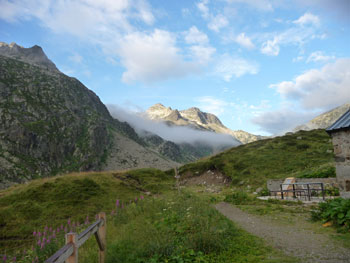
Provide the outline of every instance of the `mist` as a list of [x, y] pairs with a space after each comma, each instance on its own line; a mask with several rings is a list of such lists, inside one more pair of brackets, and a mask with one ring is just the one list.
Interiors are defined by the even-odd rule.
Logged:
[[240, 144], [236, 139], [229, 135], [224, 134], [220, 134], [213, 132], [196, 130], [189, 127], [181, 126], [170, 126], [163, 122], [151, 120], [147, 117], [145, 113], [141, 112], [136, 112], [124, 109], [116, 105], [106, 105], [112, 117], [117, 119], [121, 121], [129, 123], [141, 137], [147, 135], [147, 132], [155, 134], [161, 137], [165, 140], [171, 141], [175, 143], [188, 143], [193, 145], [199, 143], [205, 144], [214, 148], [226, 146], [236, 146]]

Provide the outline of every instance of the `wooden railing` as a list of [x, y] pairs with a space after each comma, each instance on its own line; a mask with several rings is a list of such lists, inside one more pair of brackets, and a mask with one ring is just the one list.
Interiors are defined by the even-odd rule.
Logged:
[[98, 220], [92, 224], [86, 229], [78, 235], [77, 233], [69, 233], [65, 235], [66, 241], [66, 245], [64, 246], [48, 259], [44, 263], [64, 263], [62, 262], [71, 263], [78, 263], [78, 250], [90, 237], [90, 236], [94, 234], [99, 247], [99, 263], [104, 263], [106, 254], [106, 213], [102, 212], [98, 214]]

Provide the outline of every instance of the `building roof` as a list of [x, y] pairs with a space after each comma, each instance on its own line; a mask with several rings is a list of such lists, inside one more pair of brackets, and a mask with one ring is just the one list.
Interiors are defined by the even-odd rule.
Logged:
[[350, 109], [347, 111], [337, 120], [330, 126], [326, 129], [326, 132], [331, 133], [341, 130], [345, 130], [350, 129]]

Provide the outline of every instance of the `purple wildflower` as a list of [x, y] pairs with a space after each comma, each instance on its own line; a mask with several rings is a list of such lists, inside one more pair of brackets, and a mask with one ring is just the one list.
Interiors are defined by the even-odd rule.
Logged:
[[142, 196], [141, 194], [140, 199], [143, 200], [144, 198], [143, 194]]
[[33, 234], [33, 236], [36, 236], [36, 231], [34, 231]]
[[61, 230], [65, 229], [64, 228], [62, 223], [61, 226]]
[[39, 230], [37, 233], [38, 238], [39, 237], [41, 237], [41, 232]]
[[3, 256], [3, 261], [6, 261], [7, 259], [6, 255]]
[[43, 236], [46, 236], [46, 231], [44, 231], [43, 234]]
[[118, 198], [116, 201], [116, 207], [119, 207], [120, 203]]
[[67, 222], [68, 225], [72, 224], [71, 223], [70, 217]]
[[40, 238], [39, 240], [38, 238], [37, 245], [40, 246], [41, 242]]

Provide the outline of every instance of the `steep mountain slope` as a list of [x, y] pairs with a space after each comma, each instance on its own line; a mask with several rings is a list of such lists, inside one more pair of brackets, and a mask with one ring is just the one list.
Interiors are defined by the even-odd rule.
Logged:
[[25, 62], [29, 64], [35, 65], [48, 70], [52, 71], [59, 72], [54, 63], [48, 59], [46, 55], [43, 51], [42, 48], [36, 45], [31, 48], [24, 48], [20, 46], [15, 43], [8, 44], [3, 42], [0, 42], [0, 54], [4, 56], [8, 57]]
[[203, 112], [199, 109], [195, 107], [190, 108], [186, 110], [174, 110], [169, 107], [168, 108], [163, 105], [159, 103], [150, 107], [146, 112], [148, 116], [151, 120], [157, 120], [164, 121], [172, 125], [187, 126], [200, 130], [212, 131], [218, 133], [228, 134], [232, 136], [244, 144], [247, 143], [266, 138], [265, 136], [254, 135], [247, 132], [241, 130], [233, 131], [223, 125], [219, 118], [213, 114], [209, 113]]
[[307, 123], [296, 127], [294, 131], [304, 130], [323, 129], [327, 128], [328, 127], [332, 124], [342, 115], [349, 109], [350, 109], [350, 103], [346, 103], [336, 108], [322, 114], [316, 117]]
[[[52, 175], [69, 171], [99, 170], [114, 162], [113, 169], [122, 169], [139, 167], [139, 163], [142, 163], [141, 167], [174, 167], [174, 162], [169, 161], [157, 153], [144, 148], [144, 143], [130, 126], [112, 118], [105, 106], [94, 93], [77, 80], [60, 73], [39, 47], [23, 48], [14, 44], [7, 47], [2, 44], [0, 51], [0, 189], [14, 182], [22, 182], [38, 177]], [[140, 161], [118, 165], [121, 159], [126, 159], [141, 151], [146, 153], [139, 157]], [[121, 142], [132, 141], [135, 147], [127, 148], [117, 144]], [[116, 158], [110, 155], [118, 149], [120, 153]], [[154, 164], [154, 158], [159, 158], [158, 166]], [[32, 63], [22, 62], [32, 59]], [[2, 56], [2, 51], [6, 56]]]
[[282, 178], [293, 176], [297, 177], [305, 173], [310, 173], [330, 167], [334, 167], [333, 158], [333, 147], [329, 135], [323, 130], [313, 130], [311, 131], [300, 131], [293, 134], [262, 140], [239, 146], [230, 149], [212, 157], [182, 166], [180, 170], [183, 179], [202, 175], [209, 171], [225, 175], [231, 179], [233, 184], [237, 186], [264, 187], [267, 179]]

